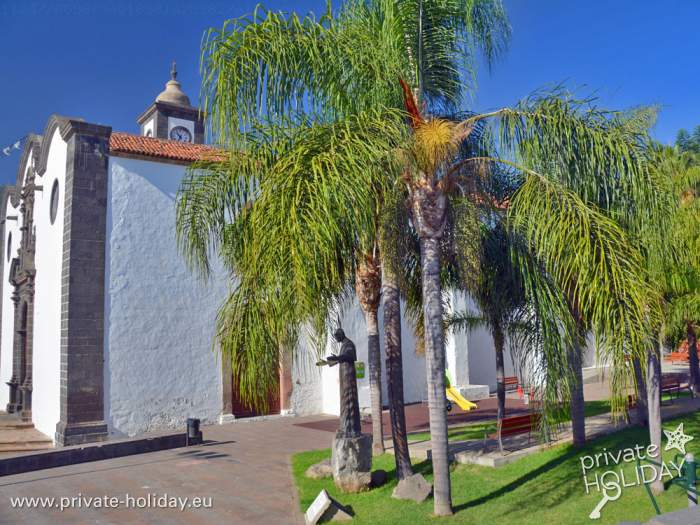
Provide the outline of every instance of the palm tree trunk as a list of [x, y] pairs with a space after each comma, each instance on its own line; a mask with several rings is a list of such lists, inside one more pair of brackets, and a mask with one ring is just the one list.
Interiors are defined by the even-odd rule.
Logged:
[[494, 323], [492, 336], [494, 341], [496, 357], [497, 394], [498, 400], [498, 405], [497, 420], [499, 429], [502, 421], [505, 417], [505, 413], [506, 409], [505, 404], [506, 400], [505, 383], [504, 356], [504, 335], [501, 327], [499, 323]]
[[359, 257], [356, 273], [356, 294], [365, 316], [367, 328], [368, 348], [368, 365], [373, 444], [373, 455], [380, 455], [384, 453], [381, 386], [381, 357], [378, 327], [378, 313], [380, 301], [381, 285], [381, 268], [377, 257], [366, 254]]
[[697, 337], [692, 322], [688, 321], [686, 327], [689, 357], [690, 377], [691, 388], [693, 392], [693, 396], [696, 397], [700, 394], [700, 368], [697, 350]]
[[382, 413], [381, 370], [380, 342], [378, 328], [378, 308], [365, 313], [367, 326], [368, 344], [368, 361], [372, 426], [373, 446], [372, 444], [373, 455], [380, 455], [384, 453], [384, 446]]
[[448, 448], [445, 383], [445, 356], [440, 271], [440, 261], [438, 241], [435, 237], [420, 237], [423, 304], [425, 333], [425, 348], [432, 458], [434, 491], [434, 515], [443, 516], [452, 514]]
[[[660, 360], [661, 350], [663, 344], [662, 336], [659, 336], [659, 344], [658, 348], [649, 350], [647, 356], [647, 394], [648, 416], [648, 423], [650, 439], [650, 444], [656, 446], [656, 454], [649, 454], [651, 461], [661, 462], [661, 436], [662, 432], [661, 421], [661, 364]], [[660, 478], [661, 473], [659, 468], [652, 464], [654, 475], [654, 480], [651, 485], [651, 489], [657, 494], [664, 491], [664, 485]]]
[[383, 270], [383, 311], [386, 363], [387, 385], [392, 437], [396, 467], [397, 480], [401, 480], [413, 475], [409, 452], [406, 429], [404, 405], [402, 360], [400, 296], [399, 288], [393, 273], [385, 266]]
[[639, 423], [643, 426], [648, 425], [647, 398], [647, 392], [642, 369], [642, 365], [639, 358], [633, 358], [633, 364], [636, 382], [637, 398], [637, 404], [636, 406]]
[[569, 360], [571, 368], [574, 373], [570, 387], [570, 413], [572, 425], [573, 443], [574, 446], [582, 446], [586, 443], [585, 422], [585, 405], [583, 384], [582, 363], [583, 342], [585, 341], [585, 335], [580, 328], [577, 332], [575, 340], [569, 352]]

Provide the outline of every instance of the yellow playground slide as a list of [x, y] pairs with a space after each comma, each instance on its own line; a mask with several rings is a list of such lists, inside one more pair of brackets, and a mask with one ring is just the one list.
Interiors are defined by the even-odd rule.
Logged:
[[447, 386], [446, 391], [446, 397], [451, 401], [457, 404], [463, 411], [468, 411], [479, 407], [474, 403], [465, 399], [456, 389], [450, 386]]

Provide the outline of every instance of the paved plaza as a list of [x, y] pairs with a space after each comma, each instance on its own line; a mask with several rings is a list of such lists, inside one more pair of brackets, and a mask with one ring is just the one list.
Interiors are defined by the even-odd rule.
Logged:
[[[338, 423], [337, 418], [329, 416], [277, 417], [260, 420], [240, 420], [232, 424], [203, 427], [205, 443], [201, 445], [38, 471], [0, 478], [0, 524], [60, 525], [65, 524], [270, 524], [279, 525], [303, 523], [292, 481], [290, 458], [295, 452], [329, 447]], [[492, 398], [479, 402], [479, 409], [465, 414], [456, 407], [448, 418], [452, 426], [495, 418], [496, 401]], [[406, 407], [408, 431], [428, 429], [427, 405], [417, 404]], [[587, 432], [590, 437], [619, 429], [606, 414], [587, 418]], [[155, 506], [166, 497], [173, 498], [201, 498], [209, 508], [187, 508], [180, 510]], [[54, 498], [53, 505], [59, 506], [63, 497], [64, 508], [12, 508], [12, 498]], [[683, 399], [663, 407], [664, 416], [668, 417], [700, 408], [700, 400]], [[586, 399], [604, 398], [608, 393], [606, 383], [586, 384]], [[411, 442], [411, 455], [424, 460], [430, 447], [429, 440]], [[119, 498], [119, 508], [100, 508], [89, 498]], [[519, 400], [511, 397], [508, 401], [509, 413], [527, 413], [528, 407]], [[384, 417], [387, 452], [391, 452], [388, 412]], [[454, 454], [471, 443], [451, 443]], [[363, 431], [371, 432], [369, 421], [364, 420]], [[559, 440], [564, 443], [569, 437], [566, 430]], [[483, 443], [479, 440], [473, 445], [480, 449]], [[522, 452], [533, 453], [537, 447]], [[148, 508], [137, 508], [145, 502]], [[492, 452], [502, 459], [501, 453]]]
[[[135, 525], [139, 524], [268, 524], [281, 525], [302, 523], [291, 476], [290, 455], [298, 451], [329, 447], [333, 434], [296, 425], [310, 420], [318, 421], [324, 417], [314, 416], [310, 418], [278, 418], [266, 421], [248, 422], [203, 427], [206, 443], [200, 446], [170, 450], [39, 471], [0, 478], [0, 524], [62, 525], [105, 524]], [[49, 509], [12, 509], [10, 497], [53, 497], [57, 503], [61, 497], [101, 498], [105, 496], [126, 500], [126, 495], [136, 498], [147, 498], [149, 494], [159, 497], [165, 495], [184, 498], [211, 498], [211, 508], [178, 510], [153, 508], [119, 508], [113, 509], [85, 508]]]

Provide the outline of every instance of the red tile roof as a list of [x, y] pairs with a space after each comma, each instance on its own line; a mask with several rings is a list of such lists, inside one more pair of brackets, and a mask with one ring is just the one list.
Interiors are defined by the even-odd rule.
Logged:
[[226, 156], [223, 150], [210, 146], [199, 144], [184, 143], [176, 141], [141, 136], [120, 132], [113, 132], [110, 137], [110, 154], [118, 156], [124, 154], [129, 156], [150, 157], [188, 163], [200, 160], [224, 160]]

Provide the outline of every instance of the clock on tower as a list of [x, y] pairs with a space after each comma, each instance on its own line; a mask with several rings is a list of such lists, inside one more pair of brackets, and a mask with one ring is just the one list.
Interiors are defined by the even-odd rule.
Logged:
[[181, 89], [181, 85], [177, 80], [176, 63], [172, 62], [171, 77], [165, 86], [165, 90], [158, 95], [153, 103], [138, 117], [137, 121], [141, 128], [141, 135], [144, 136], [175, 141], [202, 144], [204, 141], [204, 117], [197, 108], [192, 106], [188, 97]]
[[174, 126], [170, 131], [169, 138], [181, 142], [192, 142], [192, 136], [190, 132], [186, 127], [182, 126]]

